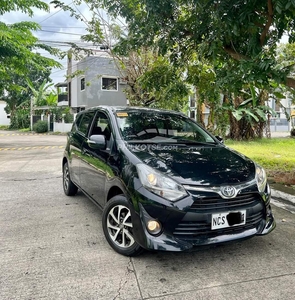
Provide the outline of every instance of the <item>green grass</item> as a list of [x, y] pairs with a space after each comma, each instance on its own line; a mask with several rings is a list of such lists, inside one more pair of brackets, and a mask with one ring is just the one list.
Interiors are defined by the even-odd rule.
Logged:
[[295, 175], [295, 138], [280, 138], [266, 139], [266, 138], [261, 140], [247, 141], [237, 142], [239, 141], [226, 140], [224, 144], [233, 149], [234, 149], [252, 159], [259, 164], [265, 168], [267, 172], [270, 176], [274, 176], [277, 174], [288, 174], [293, 178]]

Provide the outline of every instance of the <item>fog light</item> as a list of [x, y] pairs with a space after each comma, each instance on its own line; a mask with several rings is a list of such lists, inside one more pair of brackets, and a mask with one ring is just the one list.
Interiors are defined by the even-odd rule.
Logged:
[[158, 234], [159, 232], [160, 234], [161, 229], [161, 225], [158, 221], [154, 220], [149, 220], [147, 223], [147, 228], [149, 232], [150, 233], [154, 235]]

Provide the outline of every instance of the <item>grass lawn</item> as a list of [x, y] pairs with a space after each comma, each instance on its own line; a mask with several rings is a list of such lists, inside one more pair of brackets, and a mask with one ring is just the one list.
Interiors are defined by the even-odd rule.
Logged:
[[253, 160], [258, 163], [266, 169], [268, 176], [277, 182], [293, 185], [295, 184], [295, 138], [278, 138], [266, 139], [259, 140], [249, 141], [236, 142], [238, 141], [226, 140], [225, 145], [238, 151], [242, 153]]

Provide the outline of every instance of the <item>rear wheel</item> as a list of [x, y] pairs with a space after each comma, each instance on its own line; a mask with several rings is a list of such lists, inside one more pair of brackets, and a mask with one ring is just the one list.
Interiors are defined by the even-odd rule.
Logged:
[[143, 250], [137, 243], [134, 239], [133, 234], [133, 224], [131, 218], [131, 213], [129, 207], [129, 203], [123, 195], [118, 195], [109, 200], [104, 209], [102, 217], [102, 224], [104, 233], [107, 240], [111, 247], [117, 252], [123, 255], [128, 256], [135, 256], [140, 254]]
[[71, 181], [69, 169], [68, 163], [66, 162], [63, 166], [63, 185], [64, 193], [68, 196], [74, 196], [77, 192], [78, 189], [76, 185]]

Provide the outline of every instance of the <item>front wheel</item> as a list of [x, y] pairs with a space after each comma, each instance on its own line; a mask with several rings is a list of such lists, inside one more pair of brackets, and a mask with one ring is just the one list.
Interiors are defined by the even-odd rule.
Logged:
[[63, 185], [64, 193], [68, 196], [74, 196], [77, 192], [78, 189], [76, 185], [71, 181], [69, 169], [68, 163], [66, 162], [63, 166]]
[[104, 209], [102, 217], [102, 224], [104, 233], [107, 240], [111, 247], [117, 252], [123, 255], [128, 256], [135, 256], [140, 254], [143, 250], [137, 243], [134, 239], [133, 234], [133, 224], [131, 218], [131, 213], [129, 208], [129, 204], [126, 198], [122, 195], [118, 195], [109, 200]]

